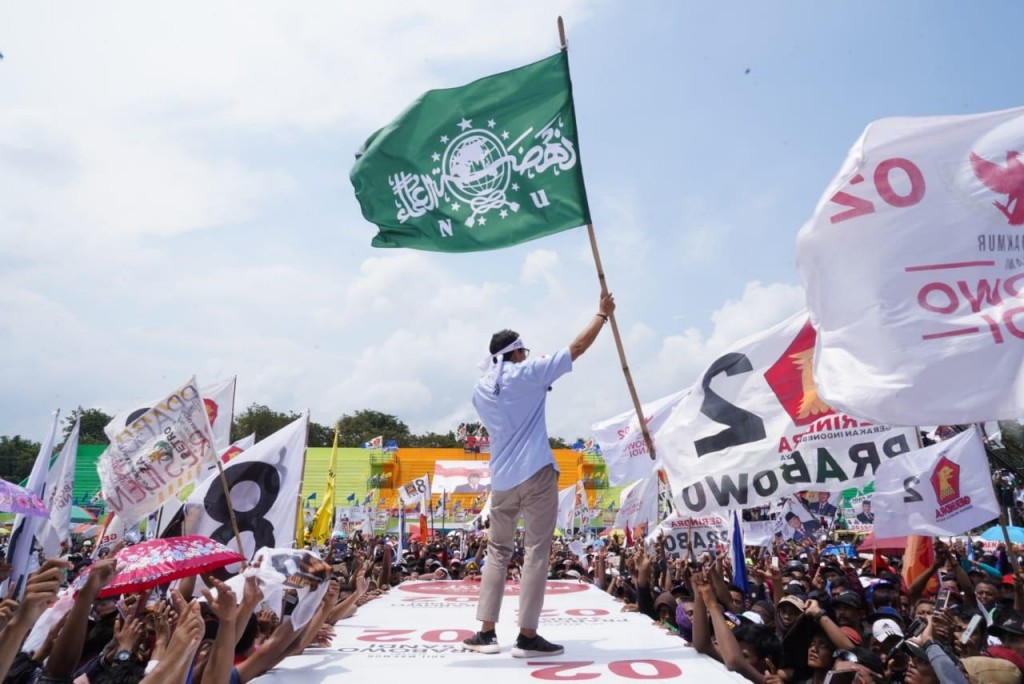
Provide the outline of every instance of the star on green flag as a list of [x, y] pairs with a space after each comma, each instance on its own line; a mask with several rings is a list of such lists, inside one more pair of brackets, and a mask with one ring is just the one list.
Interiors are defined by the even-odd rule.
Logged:
[[444, 252], [466, 252], [502, 248], [590, 223], [590, 219], [579, 154], [567, 54], [563, 51], [536, 63], [481, 79], [461, 87], [426, 92], [392, 123], [370, 136], [349, 174], [364, 216], [380, 228], [371, 245], [382, 248], [401, 247]]

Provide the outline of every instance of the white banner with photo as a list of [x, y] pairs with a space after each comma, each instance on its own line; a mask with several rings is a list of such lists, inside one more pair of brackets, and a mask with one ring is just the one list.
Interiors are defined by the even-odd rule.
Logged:
[[970, 115], [883, 119], [871, 123], [851, 149], [842, 168], [823, 194], [810, 221], [801, 229], [797, 242], [797, 260], [807, 291], [808, 306], [819, 334], [814, 369], [821, 396], [837, 408], [874, 420], [906, 425], [964, 424], [993, 419], [1012, 419], [1024, 414], [1024, 202], [1024, 168], [1020, 155], [1024, 141], [1024, 108]]
[[429, 502], [431, 489], [428, 476], [424, 475], [413, 480], [399, 488], [398, 491], [402, 504], [407, 506], [419, 503], [427, 504]]
[[488, 461], [436, 461], [431, 485], [433, 493], [464, 494], [482, 495], [490, 491], [491, 474]]
[[103, 497], [108, 507], [129, 526], [162, 506], [164, 502], [173, 497], [187, 484], [194, 482], [217, 455], [203, 399], [194, 378], [173, 392], [116, 434], [97, 462], [97, 470], [101, 481]]
[[835, 411], [818, 397], [812, 373], [815, 333], [804, 313], [800, 313], [764, 332], [737, 343], [712, 362], [686, 397], [682, 398], [658, 434], [677, 509], [687, 515], [697, 515], [765, 504], [782, 496], [809, 489], [839, 490], [871, 481], [879, 465], [908, 452], [915, 441], [914, 429], [868, 423]]
[[[648, 451], [635, 410], [630, 410], [612, 418], [593, 424], [591, 429], [598, 444], [607, 469], [609, 485], [614, 487], [624, 485], [630, 482], [649, 478], [654, 471], [654, 462]], [[658, 447], [655, 437], [671, 412], [689, 390], [684, 390], [641, 406], [657, 453]]]
[[993, 488], [989, 463], [979, 432], [973, 428], [947, 440], [913, 452], [902, 459], [884, 464], [877, 474], [872, 502], [876, 515], [874, 524], [876, 535], [881, 538], [905, 535], [923, 535], [948, 536], [960, 534], [990, 522], [1000, 514], [1000, 508]]

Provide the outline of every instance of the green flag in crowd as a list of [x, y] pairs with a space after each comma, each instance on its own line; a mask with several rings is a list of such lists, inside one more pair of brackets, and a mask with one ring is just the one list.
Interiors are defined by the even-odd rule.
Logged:
[[590, 223], [590, 218], [582, 174], [567, 57], [564, 51], [546, 59], [456, 88], [428, 91], [394, 121], [369, 137], [350, 174], [364, 216], [380, 228], [372, 243], [374, 247], [402, 247], [445, 252], [469, 252], [506, 247]]

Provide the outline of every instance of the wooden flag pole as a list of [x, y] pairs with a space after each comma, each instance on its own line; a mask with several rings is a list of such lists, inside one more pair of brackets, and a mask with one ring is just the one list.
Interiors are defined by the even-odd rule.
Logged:
[[[223, 490], [233, 533], [234, 533], [239, 554], [245, 557], [246, 555], [241, 541], [241, 537], [232, 501], [231, 502], [230, 489], [225, 474], [220, 457], [215, 451], [214, 456], [219, 475], [219, 479]], [[247, 563], [243, 561], [243, 569]], [[185, 531], [183, 522], [183, 533]]]
[[[621, 366], [639, 423], [640, 429], [651, 459], [655, 459], [655, 447], [647, 425], [626, 358], [624, 349], [614, 312], [608, 318], [611, 327]], [[595, 231], [592, 223], [587, 223], [587, 229], [602, 295], [608, 294], [608, 289], [598, 248]], [[567, 50], [567, 44], [563, 20], [559, 15], [557, 22], [561, 47], [563, 51]]]

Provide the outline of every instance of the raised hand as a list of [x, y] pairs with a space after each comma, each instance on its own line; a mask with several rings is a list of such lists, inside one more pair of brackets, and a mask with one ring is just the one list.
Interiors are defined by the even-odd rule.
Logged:
[[212, 586], [218, 591], [215, 597], [208, 588], [203, 588], [202, 592], [208, 603], [209, 609], [213, 614], [222, 624], [229, 621], [233, 621], [238, 611], [238, 604], [236, 596], [233, 590], [226, 584], [212, 577]]

